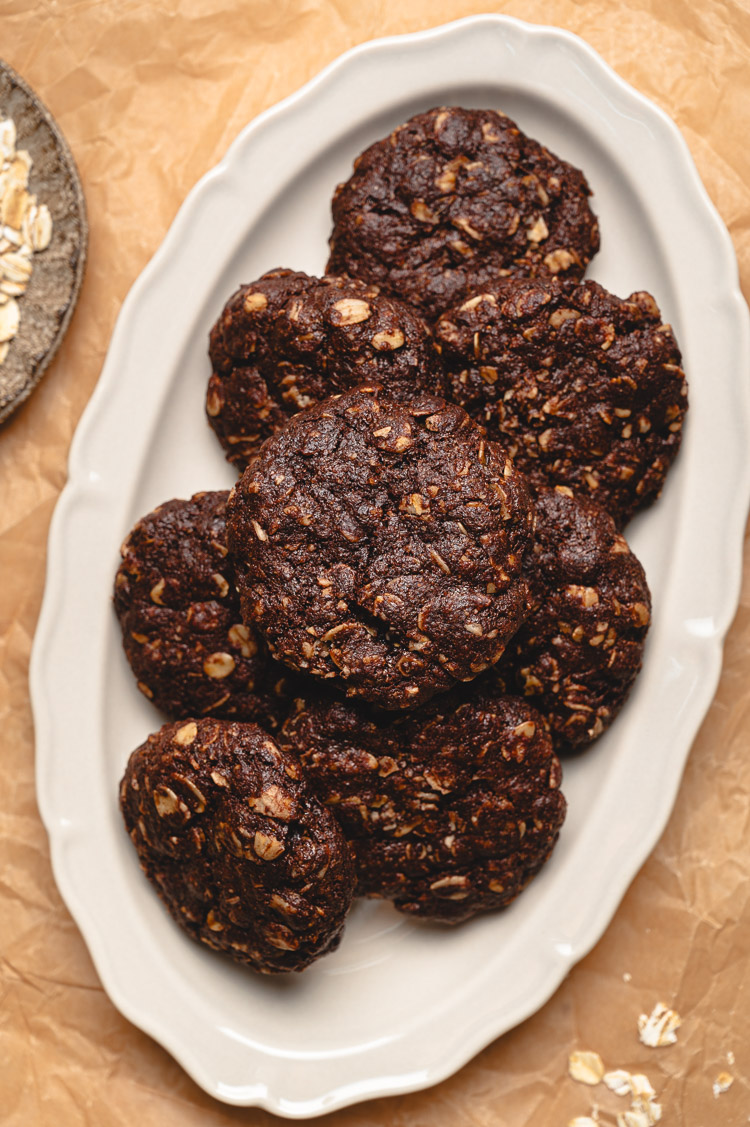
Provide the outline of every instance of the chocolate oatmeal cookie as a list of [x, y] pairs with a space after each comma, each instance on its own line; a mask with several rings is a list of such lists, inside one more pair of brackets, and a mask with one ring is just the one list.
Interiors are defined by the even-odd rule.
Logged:
[[502, 691], [521, 692], [547, 719], [557, 751], [581, 749], [606, 730], [620, 711], [640, 670], [647, 631], [650, 623], [651, 598], [643, 568], [606, 512], [585, 497], [576, 496], [566, 487], [539, 489], [536, 499], [537, 521], [534, 547], [525, 564], [533, 610], [490, 675], [498, 681]]
[[450, 385], [449, 397], [463, 406], [472, 417], [486, 426], [489, 436], [507, 444], [516, 464], [537, 484], [566, 484], [607, 508], [621, 528], [637, 510], [656, 499], [678, 450], [687, 406], [687, 387], [679, 350], [669, 326], [662, 323], [658, 307], [650, 294], [638, 291], [623, 301], [596, 283], [565, 284], [554, 278], [500, 283], [484, 290], [443, 315], [434, 330]]
[[381, 383], [392, 399], [408, 398], [422, 392], [442, 394], [442, 370], [424, 323], [414, 309], [359, 281], [329, 277], [321, 279], [288, 270], [276, 270], [239, 289], [228, 302], [211, 332], [209, 352], [213, 370], [207, 390], [206, 411], [229, 461], [243, 469], [265, 439], [283, 427], [294, 413], [332, 394], [374, 379]]
[[324, 803], [334, 811], [355, 854], [359, 893], [392, 899], [401, 912], [453, 924], [480, 912], [504, 907], [525, 887], [551, 853], [565, 815], [565, 800], [559, 790], [561, 770], [540, 716], [521, 698], [486, 695], [472, 689], [437, 699], [415, 713], [384, 714], [343, 701], [298, 701], [298, 711], [287, 719], [279, 738], [283, 746], [296, 751], [303, 759], [311, 785]]
[[122, 561], [115, 579], [114, 604], [121, 628], [124, 649], [140, 689], [159, 708], [171, 717], [206, 714], [255, 721], [275, 729], [284, 713], [286, 669], [274, 663], [254, 629], [242, 623], [233, 567], [226, 544], [225, 512], [227, 491], [198, 493], [189, 500], [170, 500], [137, 522], [121, 548]]
[[378, 386], [364, 386], [328, 399], [294, 417], [283, 431], [268, 440], [233, 492], [228, 505], [228, 542], [235, 559], [244, 620], [264, 635], [273, 654], [292, 668], [335, 680], [349, 693], [389, 709], [413, 707], [462, 680], [469, 680], [497, 660], [525, 614], [526, 585], [522, 575], [523, 558], [532, 536], [533, 512], [526, 486], [501, 447], [487, 441], [461, 408], [427, 395], [400, 405], [386, 399]]
[[372, 281], [414, 305], [431, 321], [479, 288], [495, 284], [500, 276], [563, 275], [580, 278], [599, 245], [598, 224], [587, 202], [591, 192], [582, 173], [521, 132], [511, 119], [496, 111], [440, 107], [417, 115], [368, 148], [355, 162], [353, 177], [337, 188], [332, 204], [333, 224], [328, 272]]
[[297, 757], [283, 750], [256, 725], [202, 718], [164, 725], [131, 755], [120, 789], [121, 811], [144, 871], [175, 920], [192, 938], [264, 973], [299, 970], [337, 946], [356, 883], [349, 849], [334, 816], [311, 794]]

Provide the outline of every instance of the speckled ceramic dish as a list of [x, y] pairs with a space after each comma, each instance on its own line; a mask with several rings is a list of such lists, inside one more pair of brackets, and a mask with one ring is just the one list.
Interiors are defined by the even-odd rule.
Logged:
[[27, 150], [33, 161], [28, 189], [49, 207], [53, 223], [52, 239], [45, 252], [33, 256], [33, 272], [26, 292], [19, 298], [20, 324], [0, 371], [0, 424], [29, 396], [39, 381], [61, 343], [77, 301], [85, 266], [88, 232], [84, 197], [77, 169], [69, 148], [52, 116], [25, 82], [6, 63], [0, 62], [0, 119], [11, 117], [17, 126], [17, 148]]

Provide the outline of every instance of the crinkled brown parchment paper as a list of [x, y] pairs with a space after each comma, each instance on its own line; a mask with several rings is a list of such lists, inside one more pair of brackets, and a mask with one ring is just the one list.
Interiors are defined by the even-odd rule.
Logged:
[[[103, 993], [80, 935], [62, 904], [50, 870], [47, 841], [35, 804], [33, 731], [27, 684], [29, 654], [43, 590], [46, 540], [51, 513], [65, 479], [67, 453], [75, 425], [96, 383], [118, 309], [129, 288], [158, 246], [185, 195], [253, 116], [293, 91], [344, 50], [371, 37], [421, 29], [494, 7], [469, 0], [378, 0], [356, 4], [329, 0], [0, 0], [1, 55], [30, 82], [56, 117], [81, 169], [92, 230], [87, 275], [70, 333], [39, 389], [0, 434], [0, 779], [0, 1122], [15, 1127], [197, 1126], [274, 1123], [263, 1112], [225, 1108], [200, 1091], [163, 1050], [121, 1017]], [[597, 1049], [608, 1066], [646, 1072], [661, 1098], [665, 1124], [746, 1125], [750, 1107], [750, 554], [741, 604], [727, 643], [721, 687], [692, 751], [673, 816], [657, 848], [633, 884], [602, 940], [537, 1015], [493, 1044], [451, 1079], [423, 1093], [367, 1103], [330, 1116], [339, 1127], [517, 1127], [560, 1127], [598, 1103], [624, 1111], [627, 1102], [567, 1078], [567, 1054], [576, 1047]], [[665, 109], [683, 130], [706, 186], [734, 238], [746, 294], [750, 287], [750, 11], [742, 0], [580, 0], [516, 0], [493, 9], [581, 34], [623, 77]], [[676, 1046], [648, 1050], [637, 1041], [636, 1017], [661, 999], [684, 1017]], [[715, 1099], [711, 1084], [722, 1069], [735, 1075], [733, 1087]]]

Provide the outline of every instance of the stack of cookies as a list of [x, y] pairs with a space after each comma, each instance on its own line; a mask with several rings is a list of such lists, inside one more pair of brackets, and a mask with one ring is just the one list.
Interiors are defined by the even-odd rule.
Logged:
[[231, 493], [208, 492], [168, 502], [139, 521], [124, 543], [114, 591], [125, 651], [141, 691], [171, 720], [132, 754], [121, 785], [121, 808], [143, 868], [175, 919], [193, 937], [262, 972], [298, 970], [337, 945], [353, 895], [384, 897], [412, 916], [451, 924], [508, 905], [549, 858], [565, 817], [559, 757], [588, 747], [617, 718], [640, 668], [652, 607], [644, 571], [622, 535], [629, 518], [656, 498], [678, 449], [688, 399], [679, 350], [649, 293], [619, 299], [582, 275], [600, 243], [585, 176], [494, 111], [439, 108], [413, 118], [357, 158], [352, 178], [335, 190], [330, 261], [322, 279], [288, 269], [273, 270], [231, 295], [211, 333], [206, 415], [229, 460], [242, 474]]

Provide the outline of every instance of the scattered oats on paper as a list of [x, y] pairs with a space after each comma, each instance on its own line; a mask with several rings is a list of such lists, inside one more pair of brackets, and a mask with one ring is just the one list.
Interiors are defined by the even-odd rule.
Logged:
[[603, 1077], [603, 1082], [611, 1091], [620, 1096], [626, 1096], [630, 1094], [631, 1090], [631, 1086], [630, 1082], [631, 1078], [630, 1073], [622, 1069], [608, 1071]]
[[729, 1090], [734, 1080], [734, 1076], [726, 1071], [722, 1071], [716, 1078], [712, 1086], [714, 1098], [718, 1099], [720, 1095]]
[[653, 1101], [656, 1095], [655, 1091], [648, 1078], [643, 1074], [635, 1074], [629, 1075], [629, 1083], [632, 1094], [636, 1099], [648, 1101]]
[[602, 1059], [598, 1053], [584, 1050], [575, 1050], [569, 1054], [569, 1060], [568, 1065], [569, 1073], [574, 1080], [593, 1086], [598, 1084], [604, 1076], [604, 1067]]
[[651, 1127], [662, 1119], [662, 1106], [655, 1101], [656, 1093], [648, 1077], [640, 1073], [631, 1073], [623, 1069], [618, 1069], [606, 1073], [603, 1078], [604, 1085], [620, 1097], [631, 1096], [631, 1105], [630, 1110], [617, 1114], [617, 1127]]
[[661, 1118], [661, 1105], [654, 1103], [647, 1103], [642, 1105], [634, 1104], [631, 1110], [617, 1114], [617, 1127], [653, 1127]]
[[676, 1012], [669, 1009], [664, 1003], [660, 1002], [655, 1005], [650, 1015], [641, 1014], [638, 1019], [639, 1038], [643, 1044], [649, 1047], [660, 1047], [676, 1043], [677, 1039], [675, 1030], [681, 1025], [681, 1018]]
[[[631, 1096], [631, 1106], [629, 1110], [617, 1113], [616, 1118], [617, 1127], [652, 1127], [662, 1119], [662, 1107], [655, 1099], [656, 1093], [648, 1078], [644, 1074], [636, 1073], [632, 1074], [623, 1068], [605, 1072], [601, 1058], [597, 1053], [589, 1051], [573, 1051], [569, 1057], [569, 1072], [572, 1078], [580, 1082], [593, 1085], [601, 1081], [615, 1094], [622, 1097]], [[567, 1127], [585, 1127], [598, 1122], [598, 1113], [594, 1111], [591, 1116], [580, 1116], [571, 1121]]]
[[[631, 1098], [630, 1109], [616, 1114], [616, 1127], [654, 1127], [662, 1118], [662, 1107], [656, 1100], [656, 1093], [648, 1077], [641, 1073], [631, 1073], [624, 1069], [605, 1071], [601, 1056], [593, 1051], [575, 1050], [569, 1054], [568, 1071], [573, 1079], [593, 1086], [601, 1082], [616, 1095]], [[647, 1047], [658, 1047], [677, 1043], [676, 1030], [681, 1024], [681, 1016], [659, 1001], [650, 1015], [641, 1014], [638, 1019], [639, 1038]], [[715, 1098], [728, 1089], [734, 1080], [729, 1072], [721, 1072], [714, 1082], [713, 1089]], [[598, 1127], [598, 1112], [592, 1111], [592, 1116], [580, 1116], [570, 1121], [568, 1127]], [[733, 1063], [733, 1054], [727, 1054], [729, 1063]]]
[[32, 159], [26, 150], [16, 148], [16, 127], [12, 118], [0, 119], [0, 365], [6, 360], [11, 340], [19, 330], [20, 310], [17, 299], [25, 292], [32, 273], [32, 255], [48, 248], [52, 235], [52, 220], [46, 204], [38, 204], [36, 196], [27, 191]]

